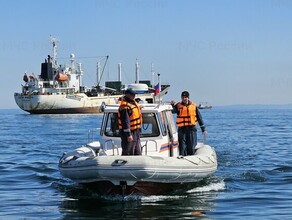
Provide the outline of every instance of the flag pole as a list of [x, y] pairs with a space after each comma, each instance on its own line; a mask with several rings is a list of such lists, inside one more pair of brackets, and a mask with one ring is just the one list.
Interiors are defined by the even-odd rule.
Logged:
[[161, 104], [161, 93], [160, 95], [161, 89], [160, 77], [160, 73], [158, 71], [158, 75], [157, 73], [158, 77], [159, 91], [158, 96], [159, 94], [158, 98], [159, 100], [159, 104]]

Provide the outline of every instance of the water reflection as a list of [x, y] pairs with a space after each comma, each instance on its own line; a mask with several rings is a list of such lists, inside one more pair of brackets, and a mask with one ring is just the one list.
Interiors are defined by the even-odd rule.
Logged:
[[102, 196], [97, 194], [93, 191], [80, 185], [60, 186], [60, 191], [63, 191], [64, 197], [60, 204], [59, 209], [62, 214], [64, 219], [82, 218], [115, 219], [166, 219], [176, 217], [188, 218], [203, 217], [205, 219], [209, 219], [215, 205], [215, 201], [219, 193], [225, 189], [225, 185], [223, 181], [213, 177], [201, 182], [190, 189], [182, 191], [177, 191], [171, 194], [167, 195], [144, 196], [134, 195], [124, 197], [120, 196]]

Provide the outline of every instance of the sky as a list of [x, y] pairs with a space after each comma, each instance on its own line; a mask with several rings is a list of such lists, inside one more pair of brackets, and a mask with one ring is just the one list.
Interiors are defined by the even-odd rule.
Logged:
[[0, 25], [1, 29], [0, 46], [1, 77], [0, 84], [0, 108], [18, 108], [14, 100], [14, 92], [21, 92], [22, 78], [25, 72], [40, 75], [40, 66], [47, 56], [52, 54], [52, 46], [49, 41], [49, 36], [58, 38], [58, 52], [59, 64], [69, 63], [69, 55], [74, 52], [77, 62], [82, 62], [84, 73], [84, 84], [90, 87], [95, 82], [96, 61], [104, 62], [104, 57], [108, 55], [109, 59], [102, 80], [118, 80], [118, 63], [122, 63], [122, 80], [126, 85], [135, 81], [135, 61], [140, 63], [140, 79], [151, 79], [151, 64], [153, 64], [155, 73], [159, 73], [162, 84], [170, 84], [170, 90], [164, 100], [180, 100], [181, 91], [190, 91], [190, 99], [198, 103], [206, 101], [215, 106], [242, 104], [292, 104], [292, 1], [288, 0], [81, 0], [25, 0], [0, 0]]

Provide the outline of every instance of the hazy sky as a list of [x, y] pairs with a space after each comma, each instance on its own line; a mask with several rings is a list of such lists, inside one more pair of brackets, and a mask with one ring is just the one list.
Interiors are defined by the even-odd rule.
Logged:
[[84, 67], [84, 80], [87, 86], [91, 86], [95, 79], [97, 57], [109, 55], [109, 61], [103, 80], [117, 80], [117, 63], [123, 63], [123, 83], [132, 83], [135, 78], [135, 63], [137, 58], [140, 64], [140, 79], [150, 78], [151, 63], [155, 64], [153, 70], [160, 73], [162, 83], [168, 83], [172, 86], [165, 100], [180, 99], [180, 95], [183, 90], [188, 90], [191, 95], [191, 99], [197, 102], [207, 101], [214, 106], [236, 104], [285, 104], [292, 103], [292, 1], [288, 0], [147, 0], [64, 0], [60, 1], [54, 0], [45, 1], [41, 0], [0, 0], [0, 25], [1, 29], [0, 48], [1, 71], [0, 92], [0, 108], [17, 108], [13, 94], [21, 91], [22, 78], [25, 71], [40, 74], [40, 63], [44, 61], [48, 54], [52, 54], [52, 47], [49, 41], [49, 35], [59, 38], [58, 55], [60, 64], [69, 63], [69, 53], [74, 53], [77, 61], [82, 62]]

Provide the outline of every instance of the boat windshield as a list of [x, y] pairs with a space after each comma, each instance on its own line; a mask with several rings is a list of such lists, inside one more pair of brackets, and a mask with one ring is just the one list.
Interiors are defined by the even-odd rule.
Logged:
[[160, 135], [159, 129], [158, 125], [157, 120], [154, 113], [144, 113], [142, 114], [143, 118], [143, 121], [140, 132], [141, 132], [140, 135], [141, 138], [146, 137], [156, 137]]
[[116, 113], [111, 113], [107, 114], [107, 115], [105, 127], [105, 131], [104, 132], [105, 136], [114, 137], [119, 137], [120, 135], [119, 136], [118, 119], [118, 114]]
[[[142, 116], [143, 117], [143, 121], [142, 125], [140, 129], [140, 136], [141, 138], [146, 137], [157, 137], [161, 134], [160, 133], [158, 122], [155, 113], [143, 113]], [[104, 132], [105, 136], [112, 137], [120, 137], [119, 133], [118, 122], [118, 114], [116, 113], [111, 113], [107, 114]]]

